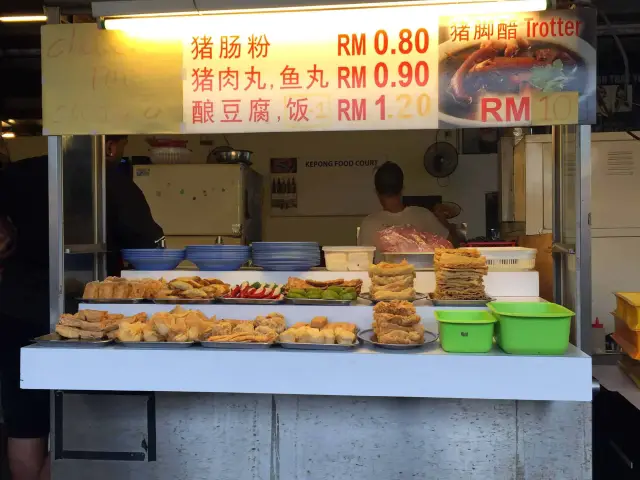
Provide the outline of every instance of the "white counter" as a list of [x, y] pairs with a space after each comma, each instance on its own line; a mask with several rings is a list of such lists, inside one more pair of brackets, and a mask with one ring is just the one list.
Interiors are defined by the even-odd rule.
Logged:
[[[483, 399], [591, 401], [591, 358], [572, 347], [564, 356], [510, 356], [495, 348], [492, 352], [482, 355], [446, 354], [436, 343], [422, 350], [401, 352], [362, 347], [350, 352], [291, 351], [276, 347], [266, 350], [222, 350], [193, 347], [182, 349], [139, 349], [117, 346], [94, 349], [50, 348], [34, 346], [22, 349], [21, 372], [22, 388], [76, 390], [155, 391], [360, 396]], [[372, 317], [371, 305], [320, 307], [283, 305], [261, 306], [243, 306], [215, 304], [196, 307], [210, 317], [247, 319], [274, 311], [283, 313], [289, 325], [299, 321], [309, 321], [314, 315], [327, 315], [330, 321], [347, 321], [355, 323], [362, 329], [370, 328]], [[145, 304], [131, 305], [116, 304], [100, 306], [84, 304], [79, 308], [102, 308], [114, 313], [132, 314], [143, 311], [149, 313], [170, 310], [174, 306]], [[433, 306], [416, 306], [426, 328], [437, 333]]]
[[592, 401], [591, 358], [571, 346], [565, 356], [510, 356], [496, 349], [488, 354], [480, 355], [446, 354], [437, 345], [419, 352], [401, 352], [362, 348], [352, 352], [290, 351], [275, 347], [265, 350], [222, 350], [193, 347], [182, 349], [140, 349], [117, 346], [94, 349], [49, 348], [34, 346], [21, 349], [21, 388], [33, 389], [195, 392], [400, 397], [481, 399]]

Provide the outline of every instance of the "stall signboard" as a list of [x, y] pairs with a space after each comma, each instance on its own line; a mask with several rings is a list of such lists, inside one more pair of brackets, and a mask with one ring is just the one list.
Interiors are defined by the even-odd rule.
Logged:
[[73, 25], [47, 25], [42, 27], [41, 41], [43, 100], [43, 131], [44, 135], [83, 134], [175, 133], [181, 128], [182, 80], [180, 67], [181, 57], [181, 43], [176, 39], [153, 40], [136, 38], [117, 31], [99, 30], [95, 24], [77, 24]]
[[[127, 57], [93, 51], [89, 57], [50, 58], [52, 38], [43, 39], [44, 119], [47, 130], [59, 132], [82, 126], [103, 134], [146, 129], [146, 133], [209, 133], [463, 128], [596, 123], [596, 90], [595, 9], [583, 9], [483, 15], [445, 16], [438, 6], [409, 6], [246, 13], [114, 20], [113, 27], [121, 32], [93, 30], [94, 37], [112, 33], [107, 44], [113, 47], [139, 43]], [[95, 100], [105, 93], [95, 91], [94, 76], [103, 67], [93, 56], [98, 55], [119, 67], [118, 73], [107, 77], [109, 102]], [[62, 81], [72, 63], [74, 75], [86, 81], [77, 89], [78, 80], [68, 79], [72, 86], [59, 95]], [[90, 117], [91, 105], [109, 119], [99, 122]], [[149, 107], [163, 109], [162, 122], [147, 118], [155, 113]], [[176, 102], [176, 76], [180, 77], [180, 100]], [[128, 85], [117, 81], [119, 75], [126, 76]], [[174, 55], [174, 40], [178, 43], [179, 55]]]
[[430, 6], [415, 6], [334, 11], [283, 12], [260, 15], [242, 15], [242, 20], [228, 22], [222, 16], [203, 29], [192, 30], [184, 40], [183, 118], [186, 132], [239, 132], [256, 131], [421, 129], [585, 123], [595, 123], [596, 52], [594, 10], [574, 10], [483, 16], [439, 17]]

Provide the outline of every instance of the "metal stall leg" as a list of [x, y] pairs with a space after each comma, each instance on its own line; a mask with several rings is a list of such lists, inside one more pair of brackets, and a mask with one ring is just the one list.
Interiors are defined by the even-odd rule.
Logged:
[[[62, 172], [62, 137], [58, 136], [48, 137], [48, 185], [49, 207], [49, 279], [50, 325], [52, 332], [60, 315], [64, 310], [64, 282], [63, 227], [62, 223], [63, 215]], [[50, 452], [54, 451], [56, 447], [55, 442], [55, 425], [53, 420], [55, 409], [54, 397], [52, 393], [50, 403], [51, 419]], [[48, 461], [53, 462], [52, 457]]]
[[573, 309], [576, 313], [576, 321], [572, 327], [572, 343], [587, 353], [591, 353], [591, 255], [590, 211], [591, 197], [591, 135], [590, 126], [554, 126], [552, 135], [554, 158], [553, 181], [553, 247], [554, 269], [554, 300]]
[[592, 325], [592, 277], [591, 252], [591, 125], [578, 126], [576, 138], [576, 238], [576, 300], [575, 304], [577, 317], [577, 345], [580, 349], [589, 354], [593, 354]]

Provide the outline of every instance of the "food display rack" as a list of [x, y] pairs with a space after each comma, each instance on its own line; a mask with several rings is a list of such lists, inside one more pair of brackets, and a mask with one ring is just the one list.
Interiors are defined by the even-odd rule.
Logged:
[[[177, 352], [108, 347], [99, 352], [35, 347], [23, 348], [21, 379], [24, 388], [55, 388], [54, 429], [51, 441], [53, 478], [70, 480], [128, 478], [140, 480], [230, 480], [349, 479], [353, 480], [427, 478], [443, 480], [529, 478], [534, 477], [591, 479], [591, 395], [590, 360], [573, 349], [560, 357], [513, 357], [493, 351], [485, 355], [447, 355], [437, 350], [426, 352], [386, 352], [362, 350], [350, 353], [281, 351], [205, 351], [197, 346]], [[130, 106], [140, 104], [129, 83], [111, 93], [112, 98], [130, 98], [132, 102], [111, 102], [115, 129], [85, 129], [89, 121], [46, 134], [66, 135], [49, 138], [50, 302], [52, 325], [64, 308], [65, 252], [65, 229], [84, 225], [97, 246], [106, 243], [104, 224], [104, 133], [155, 133], [148, 123], [122, 124]], [[554, 178], [566, 178], [565, 170], [575, 170], [576, 211], [569, 214], [566, 182], [558, 182], [552, 199], [554, 243], [566, 244], [565, 227], [575, 225], [577, 275], [568, 272], [565, 252], [554, 256], [558, 269], [556, 297], [576, 290], [577, 340], [585, 349], [591, 329], [590, 264], [590, 126], [553, 125]], [[352, 392], [364, 392], [372, 383], [384, 385], [384, 397], [395, 397], [398, 375], [421, 395], [441, 398], [379, 398], [357, 396], [281, 395], [255, 395], [258, 385], [269, 391], [295, 389], [294, 380], [282, 387], [283, 377], [292, 376], [315, 392], [338, 391], [334, 383], [347, 377]], [[94, 186], [92, 194], [69, 204], [93, 204], [94, 218], [73, 216], [63, 210], [63, 170], [72, 163], [75, 172], [81, 164], [91, 173], [83, 181]], [[135, 2], [94, 2], [95, 16], [134, 12], [142, 6], [115, 7]], [[102, 118], [104, 109], [82, 99], [79, 89], [69, 89], [65, 77], [64, 92], [79, 92], [63, 105], [84, 105], [84, 114]], [[542, 402], [491, 400], [455, 400], [456, 393], [464, 398], [491, 398], [572, 399], [559, 393], [568, 389], [578, 402]], [[120, 395], [135, 385], [136, 390], [157, 385], [159, 393], [149, 392], [146, 411], [136, 408], [136, 396]], [[62, 406], [62, 388], [104, 391], [107, 383], [119, 396], [71, 394]], [[86, 278], [105, 278], [98, 254]], [[61, 9], [45, 7], [48, 23], [61, 23]], [[393, 25], [378, 15], [377, 25], [362, 23], [356, 32]], [[214, 395], [161, 393], [176, 391], [183, 381], [184, 392], [240, 392]], [[530, 383], [532, 388], [515, 396], [512, 382]], [[495, 276], [486, 277], [488, 294], [501, 298], [494, 287]], [[457, 387], [449, 389], [421, 386], [440, 382]], [[537, 275], [534, 294], [519, 293], [506, 296], [537, 297]], [[367, 310], [364, 304], [348, 309], [349, 314]], [[283, 359], [279, 364], [262, 365], [266, 358]], [[251, 0], [244, 7], [265, 7], [269, 5]], [[235, 374], [248, 374], [251, 380], [232, 379]], [[148, 424], [141, 441], [140, 420]], [[502, 159], [504, 172], [514, 167]], [[364, 364], [367, 375], [358, 377]], [[502, 175], [503, 183], [509, 181], [510, 175]], [[292, 2], [300, 7], [310, 2]], [[192, 13], [200, 13], [194, 2]]]
[[[22, 387], [38, 389], [244, 393], [350, 396], [585, 401], [591, 400], [591, 359], [573, 346], [562, 356], [509, 356], [495, 347], [489, 353], [480, 355], [447, 354], [437, 343], [413, 351], [395, 351], [381, 350], [362, 345], [350, 352], [332, 352], [288, 350], [276, 346], [263, 350], [211, 350], [196, 346], [178, 350], [158, 348], [152, 350], [120, 347], [116, 345], [99, 349], [67, 349], [33, 346], [22, 350]], [[361, 300], [357, 304], [348, 306], [264, 305], [236, 305], [216, 304], [184, 307], [200, 310], [208, 316], [247, 319], [277, 311], [284, 315], [288, 324], [307, 322], [314, 316], [327, 316], [330, 321], [348, 321], [363, 329], [370, 328], [374, 306]], [[490, 272], [486, 278], [487, 292], [500, 300], [538, 300], [538, 272]], [[218, 278], [231, 284], [244, 281], [286, 282], [289, 276], [318, 279], [359, 278], [368, 283], [368, 272], [282, 272], [236, 271], [232, 272], [196, 272], [203, 278]], [[130, 315], [143, 311], [149, 314], [171, 310], [175, 305], [146, 304], [80, 304], [80, 308], [104, 309], [110, 312]], [[419, 300], [416, 309], [427, 329], [437, 333], [434, 311], [439, 308]], [[173, 278], [190, 275], [195, 272], [174, 271], [158, 272], [130, 271], [122, 274], [129, 278]], [[433, 272], [417, 272], [415, 288], [431, 289], [435, 280]], [[281, 375], [254, 375], [256, 365]], [[136, 365], [136, 377], [124, 374], [131, 365]], [[92, 376], [82, 375], [88, 368]]]

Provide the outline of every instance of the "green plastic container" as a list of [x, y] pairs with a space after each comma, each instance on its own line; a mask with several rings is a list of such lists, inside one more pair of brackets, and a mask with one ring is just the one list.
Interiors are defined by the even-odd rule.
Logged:
[[569, 344], [571, 318], [576, 314], [563, 306], [548, 302], [489, 302], [488, 307], [494, 314], [498, 320], [496, 332], [496, 338], [499, 346], [507, 353], [525, 355], [561, 355], [565, 353]]
[[441, 345], [444, 351], [452, 353], [485, 353], [491, 350], [493, 344], [495, 317], [485, 310], [439, 310], [435, 312], [435, 317], [439, 323], [439, 332]]

